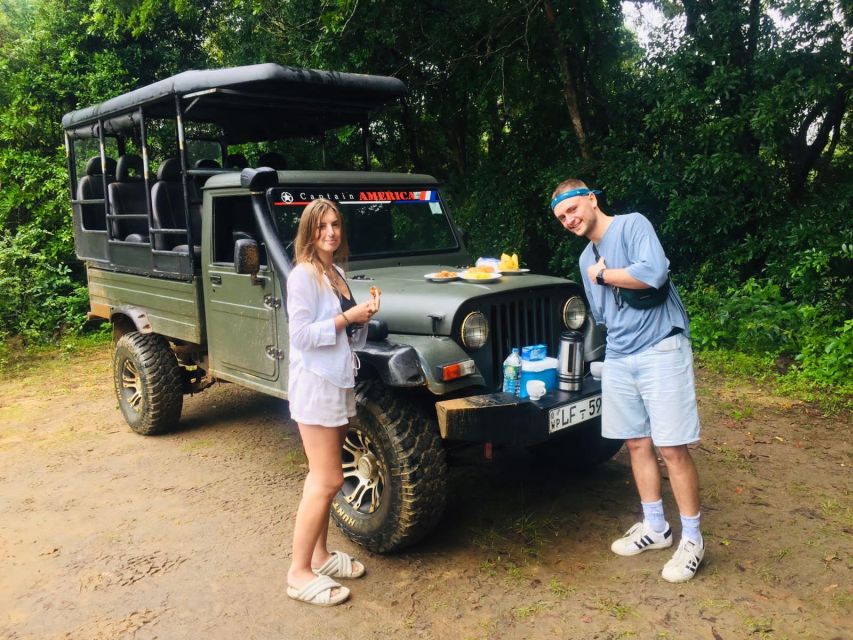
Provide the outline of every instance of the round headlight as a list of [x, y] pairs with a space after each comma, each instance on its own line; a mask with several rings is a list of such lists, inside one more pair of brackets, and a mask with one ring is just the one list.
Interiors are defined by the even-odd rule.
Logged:
[[579, 296], [573, 296], [566, 301], [563, 308], [562, 315], [564, 324], [567, 329], [574, 330], [580, 329], [583, 325], [587, 316], [587, 310], [584, 301]]
[[461, 340], [464, 347], [470, 350], [476, 350], [483, 346], [487, 341], [489, 333], [489, 327], [485, 315], [479, 311], [475, 311], [468, 314], [463, 321], [461, 327]]

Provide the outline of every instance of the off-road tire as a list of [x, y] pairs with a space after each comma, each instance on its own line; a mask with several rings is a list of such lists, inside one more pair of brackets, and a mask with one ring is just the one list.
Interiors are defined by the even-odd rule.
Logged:
[[597, 418], [570, 429], [564, 435], [542, 444], [530, 448], [533, 453], [559, 465], [563, 468], [569, 470], [582, 470], [587, 469], [611, 459], [622, 447], [623, 441], [605, 438], [601, 436], [601, 418]]
[[168, 341], [160, 335], [131, 332], [122, 336], [115, 345], [113, 361], [114, 384], [118, 402], [125, 419], [132, 430], [141, 435], [153, 435], [165, 432], [176, 426], [180, 418], [183, 398], [181, 372], [175, 355], [170, 348]]
[[447, 465], [435, 418], [423, 407], [402, 395], [396, 394], [377, 381], [360, 382], [356, 389], [357, 415], [351, 422], [342, 454], [344, 470], [344, 486], [332, 502], [332, 515], [337, 524], [349, 538], [374, 552], [385, 553], [398, 550], [417, 542], [433, 529], [443, 513], [446, 503]]

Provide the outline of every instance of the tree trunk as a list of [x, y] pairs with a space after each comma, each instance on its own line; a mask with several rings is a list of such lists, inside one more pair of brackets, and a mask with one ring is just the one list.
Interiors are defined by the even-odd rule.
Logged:
[[544, 0], [543, 4], [546, 17], [554, 44], [554, 49], [557, 53], [558, 60], [563, 80], [563, 93], [567, 106], [570, 120], [580, 147], [580, 151], [582, 159], [590, 159], [591, 155], [587, 138], [586, 127], [581, 112], [576, 87], [576, 81], [570, 65], [567, 52], [563, 44], [557, 27], [556, 16], [551, 0]]

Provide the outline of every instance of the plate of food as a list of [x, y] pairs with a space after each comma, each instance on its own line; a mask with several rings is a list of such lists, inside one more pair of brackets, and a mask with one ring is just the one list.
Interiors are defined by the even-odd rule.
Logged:
[[507, 274], [507, 275], [528, 273], [531, 270], [527, 268], [520, 268], [518, 255], [514, 252], [511, 256], [502, 252], [498, 267], [498, 268], [502, 274]]
[[497, 272], [490, 267], [471, 267], [460, 274], [460, 277], [467, 282], [484, 283], [498, 281], [501, 277], [501, 273]]
[[447, 282], [459, 279], [459, 272], [443, 270], [438, 272], [430, 273], [424, 275], [425, 279], [435, 282]]

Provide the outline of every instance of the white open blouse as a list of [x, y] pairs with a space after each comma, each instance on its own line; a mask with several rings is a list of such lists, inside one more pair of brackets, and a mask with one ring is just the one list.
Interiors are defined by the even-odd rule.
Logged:
[[[287, 278], [287, 309], [289, 320], [289, 365], [291, 377], [303, 368], [323, 378], [340, 388], [353, 388], [355, 383], [352, 350], [363, 347], [366, 341], [367, 325], [354, 326], [353, 336], [349, 339], [345, 330], [335, 331], [335, 317], [341, 313], [340, 299], [324, 274], [322, 281], [318, 279], [314, 267], [305, 263], [299, 263]], [[344, 279], [344, 271], [336, 265], [340, 275]]]

